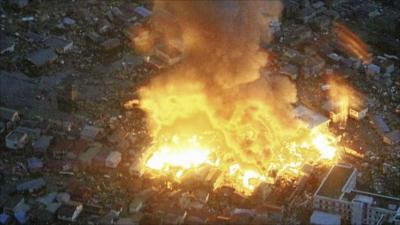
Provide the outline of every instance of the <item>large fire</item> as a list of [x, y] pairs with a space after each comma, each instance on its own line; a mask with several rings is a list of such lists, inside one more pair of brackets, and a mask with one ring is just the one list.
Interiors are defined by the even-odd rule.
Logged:
[[351, 106], [356, 107], [360, 106], [363, 103], [357, 91], [351, 87], [342, 80], [332, 75], [328, 81], [329, 87], [329, 98], [332, 103], [337, 109], [337, 116], [334, 121], [334, 122], [338, 123], [339, 127], [343, 129], [346, 127], [347, 122], [349, 115], [349, 111]]
[[[167, 32], [165, 28], [158, 28], [159, 39], [171, 44], [177, 35], [183, 41], [186, 57], [183, 62], [165, 71], [139, 90], [140, 100], [139, 107], [146, 112], [149, 130], [153, 139], [152, 145], [144, 152], [141, 162], [142, 172], [158, 177], [166, 177], [178, 183], [191, 176], [202, 182], [209, 182], [216, 188], [226, 184], [246, 194], [251, 194], [256, 187], [262, 183], [272, 183], [278, 178], [294, 178], [302, 174], [301, 168], [306, 164], [334, 162], [336, 154], [336, 138], [324, 127], [309, 128], [304, 122], [295, 118], [293, 112], [293, 105], [296, 101], [296, 88], [288, 78], [276, 75], [260, 76], [260, 71], [264, 69], [269, 55], [259, 47], [261, 37], [267, 38], [271, 35], [262, 35], [269, 21], [279, 16], [281, 5], [275, 1], [156, 1], [153, 11], [168, 10], [174, 15], [174, 24], [180, 25], [179, 34]], [[155, 30], [164, 23], [165, 18], [161, 21], [153, 21]]]
[[141, 90], [141, 108], [148, 112], [149, 123], [153, 136], [153, 143], [143, 156], [143, 172], [156, 176], [164, 176], [169, 177], [178, 182], [187, 174], [193, 173], [198, 169], [205, 166], [216, 168], [220, 171], [219, 177], [213, 184], [215, 188], [224, 185], [229, 185], [246, 194], [250, 194], [258, 185], [264, 182], [273, 182], [277, 177], [294, 178], [301, 175], [301, 169], [305, 164], [314, 163], [330, 163], [335, 160], [336, 152], [336, 138], [325, 128], [321, 129], [317, 128], [310, 129], [301, 121], [292, 118], [289, 125], [276, 115], [268, 103], [253, 96], [251, 100], [247, 98], [234, 100], [235, 107], [229, 107], [219, 103], [224, 97], [215, 97], [216, 102], [208, 96], [206, 92], [193, 82], [187, 84], [176, 81], [176, 85], [172, 84], [165, 86], [163, 82]]
[[[143, 169], [145, 173], [149, 173], [155, 176], [171, 176], [174, 180], [179, 182], [181, 177], [186, 173], [190, 173], [204, 165], [216, 168], [221, 172], [219, 179], [214, 185], [215, 188], [224, 185], [232, 186], [236, 189], [246, 194], [250, 194], [256, 186], [263, 182], [273, 182], [277, 176], [284, 177], [289, 179], [301, 175], [301, 168], [307, 163], [318, 162], [331, 163], [335, 159], [336, 153], [336, 141], [334, 137], [328, 133], [317, 131], [310, 131], [309, 137], [298, 142], [288, 143], [286, 151], [282, 151], [275, 155], [271, 155], [269, 159], [265, 157], [264, 168], [259, 165], [252, 165], [248, 161], [254, 160], [242, 155], [233, 156], [229, 154], [229, 149], [225, 151], [216, 146], [214, 149], [210, 148], [207, 139], [199, 140], [198, 136], [172, 136], [170, 140], [164, 139], [161, 144], [154, 144], [146, 153]], [[261, 157], [266, 152], [260, 151], [259, 153]]]

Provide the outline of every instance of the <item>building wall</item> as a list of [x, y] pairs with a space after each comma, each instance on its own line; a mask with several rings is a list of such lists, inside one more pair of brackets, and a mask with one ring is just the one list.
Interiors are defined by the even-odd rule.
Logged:
[[344, 200], [332, 199], [321, 196], [315, 196], [313, 201], [313, 205], [314, 209], [326, 212], [340, 215], [344, 219], [351, 222], [352, 225], [375, 225], [381, 217], [382, 215], [387, 216], [389, 222], [393, 222], [397, 211], [380, 208], [374, 207], [368, 204], [361, 202], [352, 202]]
[[314, 205], [314, 209], [330, 213], [339, 214], [342, 218], [346, 220], [350, 220], [351, 212], [351, 202], [335, 199], [326, 198], [321, 196], [315, 196], [313, 204]]

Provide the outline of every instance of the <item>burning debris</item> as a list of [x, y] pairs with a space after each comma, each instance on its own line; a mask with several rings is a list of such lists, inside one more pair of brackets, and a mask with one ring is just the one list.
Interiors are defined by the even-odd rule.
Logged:
[[296, 88], [288, 78], [272, 74], [265, 77], [260, 77], [260, 71], [267, 65], [268, 53], [259, 46], [261, 40], [270, 37], [269, 30], [265, 30], [270, 21], [279, 18], [281, 7], [280, 2], [233, 2], [229, 1], [160, 2], [156, 1], [154, 8], [155, 15], [158, 11], [171, 13], [175, 19], [173, 24], [179, 28], [167, 32], [163, 21], [155, 20], [152, 25], [165, 43], [182, 43], [187, 58], [168, 71], [161, 74], [139, 90], [141, 108], [147, 113], [149, 129], [153, 139], [153, 144], [143, 155], [142, 170], [157, 176], [167, 176], [179, 181], [187, 172], [204, 165], [217, 168], [221, 173], [213, 187], [229, 185], [249, 195], [261, 182], [273, 182], [278, 177], [292, 177], [300, 175], [299, 169], [306, 163], [332, 160], [335, 156], [335, 140], [327, 130], [315, 129], [311, 130], [301, 121], [294, 118], [292, 105], [296, 102]]

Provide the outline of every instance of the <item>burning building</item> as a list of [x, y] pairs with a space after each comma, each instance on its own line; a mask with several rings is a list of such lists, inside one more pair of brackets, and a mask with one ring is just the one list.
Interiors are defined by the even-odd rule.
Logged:
[[[217, 171], [213, 184], [215, 188], [224, 185], [232, 186], [239, 191], [249, 195], [261, 182], [272, 183], [278, 177], [294, 178], [300, 175], [300, 169], [305, 163], [330, 162], [335, 156], [335, 141], [327, 129], [311, 128], [293, 114], [293, 104], [297, 101], [295, 85], [286, 77], [276, 75], [260, 76], [260, 69], [267, 69], [268, 52], [260, 47], [260, 41], [272, 36], [267, 29], [270, 21], [278, 19], [282, 7], [279, 1], [190, 1], [155, 1], [153, 12], [166, 11], [174, 16], [174, 23], [178, 28], [170, 30], [160, 27], [169, 21], [152, 20], [153, 27], [166, 44], [181, 39], [186, 58], [175, 66], [153, 78], [150, 83], [139, 90], [140, 100], [139, 107], [147, 113], [148, 127], [153, 140], [151, 146], [143, 153], [140, 167], [142, 172], [155, 176], [163, 176], [179, 182], [190, 174], [197, 176], [202, 171]], [[198, 168], [208, 168], [204, 170]]]

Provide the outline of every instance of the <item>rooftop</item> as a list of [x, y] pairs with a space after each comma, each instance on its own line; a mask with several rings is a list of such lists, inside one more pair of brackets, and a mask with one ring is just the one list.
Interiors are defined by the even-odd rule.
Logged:
[[355, 201], [353, 200], [360, 201], [368, 202], [373, 206], [379, 208], [388, 209], [394, 211], [395, 211], [400, 208], [400, 198], [398, 198], [367, 192], [359, 190], [355, 190], [351, 192], [344, 195], [344, 198], [349, 201]]
[[28, 135], [27, 134], [21, 131], [15, 130], [11, 132], [7, 135], [6, 139], [12, 141], [19, 141], [24, 135]]
[[42, 178], [39, 178], [31, 180], [25, 182], [18, 185], [17, 186], [17, 191], [27, 191], [39, 189], [45, 186], [46, 184], [45, 180]]
[[390, 129], [388, 125], [386, 123], [382, 115], [378, 114], [379, 115], [375, 115], [372, 117], [372, 121], [377, 130], [381, 133], [386, 133], [390, 131]]
[[72, 217], [76, 209], [76, 206], [72, 205], [65, 204], [61, 206], [58, 211], [58, 215], [64, 217]]
[[340, 215], [333, 214], [320, 211], [314, 211], [311, 217], [310, 222], [313, 224], [322, 224], [331, 225], [340, 224], [341, 219]]
[[162, 44], [157, 46], [157, 50], [164, 53], [165, 54], [169, 56], [167, 57], [174, 58], [178, 57], [182, 55], [182, 51], [180, 51], [177, 47], [170, 45], [166, 45]]
[[55, 60], [57, 57], [56, 53], [51, 49], [40, 49], [27, 55], [27, 60], [36, 66], [42, 66], [50, 62]]
[[15, 113], [19, 113], [15, 110], [3, 107], [0, 107], [0, 118], [7, 120], [11, 120], [14, 117]]
[[340, 198], [342, 194], [342, 190], [344, 186], [349, 179], [351, 175], [354, 171], [354, 168], [340, 165], [337, 165], [332, 168], [327, 176], [317, 191], [317, 195], [331, 198], [336, 199]]
[[142, 6], [139, 6], [135, 8], [134, 11], [138, 14], [143, 17], [147, 17], [151, 15], [151, 11], [147, 9]]
[[392, 141], [392, 142], [396, 144], [399, 143], [400, 143], [400, 130], [393, 130], [395, 131], [391, 131], [391, 132], [386, 134], [386, 137]]
[[296, 117], [306, 122], [309, 128], [313, 128], [319, 126], [319, 125], [329, 121], [330, 120], [326, 117], [318, 113], [317, 113], [302, 105], [298, 105], [294, 110], [294, 113]]

